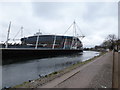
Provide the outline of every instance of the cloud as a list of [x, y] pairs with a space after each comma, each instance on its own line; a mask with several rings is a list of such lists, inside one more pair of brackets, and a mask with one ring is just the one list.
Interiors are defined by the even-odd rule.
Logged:
[[99, 2], [95, 3], [87, 3], [86, 7], [87, 5], [87, 11], [84, 16], [84, 20], [85, 19], [88, 21], [95, 20], [101, 18], [110, 16], [109, 17], [111, 16], [112, 17], [117, 17], [118, 14], [117, 13], [118, 9], [117, 11], [118, 7], [117, 9], [117, 3], [113, 2], [106, 2], [108, 3], [102, 2]]
[[59, 3], [54, 3], [50, 2], [52, 3], [48, 2], [43, 2], [39, 3], [35, 2], [36, 3], [32, 3], [34, 14], [36, 16], [40, 18], [51, 19], [57, 18], [56, 19], [61, 16], [59, 14], [59, 10], [60, 8]]
[[[6, 2], [4, 3], [0, 3], [0, 28], [1, 30], [0, 41], [5, 41], [6, 39], [7, 31], [9, 22], [12, 21], [11, 31], [10, 36], [10, 38], [13, 38], [20, 29], [21, 26], [25, 27], [24, 28], [24, 33], [23, 31], [24, 36], [27, 36], [32, 35], [40, 29], [44, 34], [50, 34], [48, 33], [55, 34], [63, 34], [72, 23], [75, 19], [82, 32], [82, 33], [87, 37], [82, 40], [85, 47], [90, 47], [96, 45], [103, 43], [102, 42], [108, 34], [118, 34], [118, 30], [117, 29], [118, 26], [117, 19], [118, 21], [117, 2], [100, 2], [102, 3], [96, 2]], [[72, 34], [71, 30], [68, 34]], [[17, 38], [21, 38], [19, 34]]]

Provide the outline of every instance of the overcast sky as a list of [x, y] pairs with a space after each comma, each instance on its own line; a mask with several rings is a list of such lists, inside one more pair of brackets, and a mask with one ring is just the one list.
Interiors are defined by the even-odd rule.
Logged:
[[[83, 38], [82, 40], [84, 47], [92, 47], [96, 45], [100, 45], [104, 40], [108, 34], [118, 34], [118, 3], [116, 2], [1, 2], [0, 5], [0, 42], [3, 41], [5, 42], [7, 37], [7, 33], [8, 27], [10, 21], [12, 22], [10, 34], [10, 38], [13, 39], [18, 31], [19, 31], [21, 26], [23, 26], [23, 36], [29, 36], [33, 35], [40, 29], [43, 34], [63, 34], [73, 22], [75, 20], [78, 26], [80, 27], [81, 31], [85, 36], [84, 40]], [[15, 38], [21, 38], [21, 36], [19, 33], [18, 36]], [[78, 30], [78, 34], [81, 35], [81, 34]], [[71, 35], [71, 33], [66, 33], [69, 35]]]

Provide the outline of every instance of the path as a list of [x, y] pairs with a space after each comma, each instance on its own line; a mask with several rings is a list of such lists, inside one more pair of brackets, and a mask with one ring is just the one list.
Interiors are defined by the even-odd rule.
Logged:
[[74, 70], [73, 70], [70, 72], [64, 75], [49, 82], [43, 86], [41, 87], [37, 87], [40, 88], [111, 88], [112, 86], [112, 76], [113, 60], [113, 53], [111, 52], [106, 53], [105, 55], [101, 56], [95, 60]]

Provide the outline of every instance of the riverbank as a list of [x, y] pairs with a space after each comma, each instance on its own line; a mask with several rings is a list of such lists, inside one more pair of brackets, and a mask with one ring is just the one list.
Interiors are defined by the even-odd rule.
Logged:
[[97, 58], [93, 61], [75, 69], [68, 73], [46, 84], [41, 87], [37, 87], [40, 88], [112, 88], [112, 79], [113, 57], [113, 52], [109, 52], [103, 55], [98, 58]]
[[69, 72], [79, 67], [83, 66], [83, 65], [88, 63], [103, 55], [104, 54], [106, 53], [102, 53], [98, 56], [95, 56], [95, 57], [84, 62], [78, 62], [75, 64], [69, 67], [64, 69], [65, 70], [59, 70], [61, 71], [54, 72], [50, 74], [45, 76], [46, 77], [40, 77], [39, 79], [33, 80], [29, 80], [29, 82], [23, 82], [25, 83], [12, 87], [15, 88], [35, 88], [40, 87], [53, 80], [56, 78], [60, 77]]

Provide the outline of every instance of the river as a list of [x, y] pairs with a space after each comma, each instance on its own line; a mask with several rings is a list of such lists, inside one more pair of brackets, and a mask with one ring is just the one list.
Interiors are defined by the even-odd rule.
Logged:
[[91, 58], [100, 54], [99, 52], [91, 51], [84, 51], [82, 55], [80, 54], [73, 55], [67, 56], [62, 56], [49, 58], [39, 59], [35, 59], [33, 60], [20, 63], [17, 63], [8, 65], [4, 65], [2, 68], [2, 87], [9, 87], [20, 84], [26, 81], [35, 79], [39, 78], [39, 75], [43, 76], [59, 70], [61, 70], [69, 66], [78, 62], [82, 62], [87, 60]]

